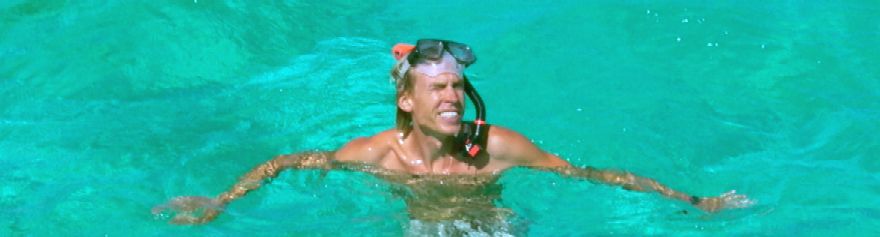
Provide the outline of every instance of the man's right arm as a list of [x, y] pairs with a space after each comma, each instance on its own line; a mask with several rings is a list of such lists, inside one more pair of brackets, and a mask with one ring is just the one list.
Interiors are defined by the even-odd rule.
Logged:
[[227, 204], [233, 200], [243, 196], [250, 191], [258, 188], [262, 185], [264, 180], [276, 177], [282, 170], [289, 169], [322, 169], [327, 170], [336, 168], [337, 161], [342, 162], [356, 162], [375, 163], [379, 156], [375, 154], [378, 149], [373, 149], [372, 138], [359, 138], [350, 142], [335, 152], [313, 152], [278, 156], [254, 168], [246, 174], [234, 185], [227, 191], [219, 195], [216, 199], [223, 205]]
[[290, 155], [281, 155], [261, 164], [254, 168], [244, 175], [227, 191], [219, 195], [214, 199], [196, 196], [185, 196], [172, 199], [169, 203], [155, 207], [152, 212], [157, 215], [159, 215], [167, 210], [171, 210], [174, 216], [172, 217], [171, 222], [177, 224], [200, 224], [213, 220], [221, 212], [223, 207], [230, 202], [245, 195], [249, 192], [258, 188], [263, 184], [266, 179], [275, 177], [282, 171], [286, 169], [330, 169], [332, 165], [332, 152], [309, 152]]
[[191, 196], [178, 197], [171, 200], [168, 204], [157, 206], [153, 211], [155, 215], [169, 209], [177, 212], [171, 222], [179, 224], [199, 224], [213, 220], [218, 215], [226, 204], [245, 195], [249, 192], [259, 188], [267, 179], [275, 177], [282, 171], [288, 169], [332, 169], [342, 162], [358, 162], [374, 164], [384, 156], [381, 152], [385, 149], [387, 153], [387, 147], [375, 143], [377, 137], [361, 138], [353, 140], [335, 152], [309, 152], [290, 155], [281, 155], [259, 165], [241, 177], [230, 189], [213, 199], [203, 197]]
[[240, 180], [227, 191], [219, 195], [216, 199], [221, 205], [225, 205], [233, 200], [245, 195], [247, 193], [260, 187], [266, 179], [275, 177], [282, 171], [286, 169], [330, 169], [333, 158], [333, 152], [309, 152], [290, 155], [280, 155], [254, 168], [239, 179]]

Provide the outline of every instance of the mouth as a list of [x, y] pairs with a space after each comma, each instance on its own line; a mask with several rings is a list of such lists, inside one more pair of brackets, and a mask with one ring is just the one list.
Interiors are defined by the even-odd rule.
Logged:
[[438, 116], [441, 121], [452, 124], [456, 124], [460, 122], [461, 117], [459, 112], [457, 111], [443, 111], [438, 114]]

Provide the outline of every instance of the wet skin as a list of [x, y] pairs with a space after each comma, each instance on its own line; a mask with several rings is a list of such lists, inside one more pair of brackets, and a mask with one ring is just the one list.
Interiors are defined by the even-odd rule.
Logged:
[[402, 194], [408, 206], [411, 218], [419, 220], [448, 220], [500, 218], [509, 211], [495, 207], [493, 203], [500, 195], [500, 186], [495, 183], [499, 173], [514, 167], [526, 167], [557, 173], [563, 176], [619, 186], [629, 190], [645, 192], [655, 192], [669, 198], [690, 203], [703, 210], [712, 212], [727, 208], [740, 208], [750, 206], [753, 202], [744, 196], [730, 192], [717, 197], [699, 198], [672, 189], [654, 180], [621, 171], [601, 170], [590, 167], [574, 167], [561, 158], [545, 152], [533, 144], [524, 136], [512, 130], [497, 126], [489, 126], [486, 150], [475, 158], [463, 157], [454, 142], [454, 137], [461, 125], [461, 115], [464, 110], [463, 82], [460, 76], [453, 74], [443, 74], [433, 77], [415, 73], [412, 89], [403, 93], [397, 100], [398, 108], [412, 114], [412, 131], [404, 136], [395, 129], [390, 129], [369, 137], [355, 139], [335, 152], [316, 152], [279, 156], [258, 166], [245, 175], [227, 191], [214, 198], [196, 197], [179, 197], [166, 204], [154, 208], [154, 213], [169, 209], [177, 211], [171, 222], [184, 224], [203, 223], [214, 219], [226, 204], [261, 186], [264, 180], [277, 176], [279, 172], [288, 169], [344, 169], [371, 173], [390, 182], [405, 185]]
[[503, 220], [512, 213], [509, 209], [496, 207], [494, 203], [501, 196], [502, 186], [496, 182], [501, 174], [453, 175], [442, 175], [428, 174], [420, 175], [382, 169], [368, 164], [358, 163], [337, 163], [338, 168], [354, 171], [370, 173], [392, 184], [392, 192], [405, 201], [411, 219], [426, 221], [465, 220]]
[[[262, 186], [265, 180], [276, 177], [280, 172], [289, 169], [336, 169], [370, 173], [389, 182], [400, 185], [394, 192], [403, 198], [407, 204], [410, 218], [423, 221], [466, 220], [489, 221], [502, 220], [510, 214], [510, 210], [494, 207], [494, 201], [500, 197], [501, 187], [496, 182], [501, 172], [476, 172], [472, 174], [416, 174], [398, 170], [391, 170], [363, 162], [341, 161], [333, 161], [333, 152], [315, 152], [278, 156], [256, 167], [246, 174], [227, 191], [214, 198], [191, 196], [178, 197], [165, 204], [154, 207], [153, 214], [172, 212], [171, 222], [177, 224], [197, 224], [211, 221], [219, 215], [226, 204]], [[589, 167], [581, 168], [565, 166], [561, 167], [528, 167], [535, 169], [558, 173], [566, 177], [581, 179], [622, 187], [629, 190], [647, 192], [656, 192], [666, 197], [687, 202], [692, 201], [688, 195], [671, 189], [653, 180], [636, 176], [630, 173], [610, 170], [600, 170]], [[717, 197], [703, 198], [694, 206], [708, 212], [713, 212], [728, 208], [742, 208], [750, 206], [754, 203], [742, 195], [729, 192]]]

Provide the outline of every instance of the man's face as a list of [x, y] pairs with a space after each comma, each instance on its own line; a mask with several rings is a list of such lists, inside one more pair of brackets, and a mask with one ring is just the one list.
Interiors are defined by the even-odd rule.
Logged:
[[[450, 73], [442, 73], [435, 77], [428, 76], [420, 73], [414, 72], [414, 81], [413, 88], [409, 96], [404, 97], [401, 101], [401, 109], [412, 114], [414, 126], [418, 126], [421, 131], [429, 135], [453, 136], [460, 130], [462, 115], [464, 111], [464, 82], [459, 75]], [[409, 110], [403, 106], [410, 106]]]

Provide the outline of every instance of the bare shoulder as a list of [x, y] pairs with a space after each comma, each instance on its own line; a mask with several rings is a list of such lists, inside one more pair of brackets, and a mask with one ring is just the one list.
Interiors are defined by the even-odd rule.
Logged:
[[334, 155], [335, 160], [344, 161], [357, 161], [371, 163], [377, 163], [391, 151], [391, 143], [395, 141], [396, 137], [394, 129], [390, 129], [369, 137], [362, 137], [354, 139], [337, 150]]
[[488, 153], [492, 154], [492, 158], [499, 159], [507, 159], [517, 157], [522, 150], [529, 150], [529, 148], [538, 149], [530, 140], [520, 133], [505, 127], [495, 125], [489, 126], [487, 144], [487, 149]]
[[492, 159], [509, 162], [518, 166], [537, 166], [541, 167], [554, 166], [568, 166], [569, 164], [555, 155], [549, 154], [538, 147], [526, 137], [518, 132], [501, 126], [492, 125], [488, 131], [487, 151]]

